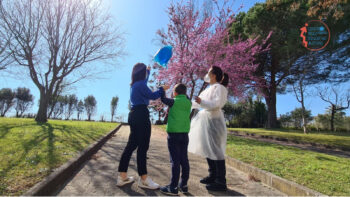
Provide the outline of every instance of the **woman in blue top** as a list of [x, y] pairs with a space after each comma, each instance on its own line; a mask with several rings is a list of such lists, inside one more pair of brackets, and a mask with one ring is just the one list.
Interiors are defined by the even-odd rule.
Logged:
[[141, 63], [137, 63], [133, 68], [132, 75], [131, 90], [130, 94], [131, 110], [128, 119], [128, 123], [130, 126], [130, 135], [126, 146], [122, 154], [120, 161], [118, 170], [119, 174], [117, 180], [117, 186], [121, 186], [133, 182], [135, 178], [127, 176], [127, 170], [132, 153], [137, 147], [137, 163], [138, 173], [140, 177], [138, 184], [141, 187], [151, 189], [155, 189], [160, 188], [158, 184], [153, 182], [151, 178], [147, 176], [146, 157], [149, 146], [151, 131], [151, 124], [149, 116], [149, 111], [147, 107], [149, 103], [149, 100], [154, 100], [160, 98], [164, 91], [165, 91], [170, 87], [166, 86], [160, 87], [156, 92], [152, 92], [147, 85], [147, 83], [150, 73], [150, 67], [147, 68], [145, 64]]

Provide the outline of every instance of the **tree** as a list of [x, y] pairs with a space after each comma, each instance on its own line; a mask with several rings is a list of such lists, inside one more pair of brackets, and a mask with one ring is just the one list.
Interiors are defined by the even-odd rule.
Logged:
[[334, 131], [334, 126], [335, 114], [349, 108], [350, 106], [350, 89], [343, 91], [341, 88], [333, 86], [331, 87], [318, 88], [318, 94], [321, 99], [326, 102], [330, 104], [330, 109], [331, 116], [330, 123], [331, 127], [331, 131]]
[[307, 132], [307, 122], [306, 117], [305, 100], [305, 94], [307, 85], [308, 85], [313, 82], [312, 81], [305, 78], [311, 75], [307, 74], [312, 68], [311, 66], [307, 66], [309, 67], [304, 67], [302, 71], [298, 74], [290, 77], [295, 82], [291, 82], [295, 96], [297, 100], [301, 105], [301, 115], [303, 123], [303, 131], [305, 135]]
[[[298, 74], [303, 70], [301, 68], [308, 65], [305, 60], [310, 52], [303, 48], [299, 41], [300, 39], [300, 32], [299, 28], [309, 20], [314, 19], [314, 15], [313, 17], [307, 15], [310, 6], [307, 1], [282, 0], [278, 1], [269, 0], [264, 3], [255, 4], [247, 13], [241, 13], [237, 15], [236, 21], [232, 23], [231, 34], [234, 38], [255, 38], [259, 36], [263, 38], [270, 34], [273, 30], [271, 37], [266, 44], [270, 44], [270, 50], [259, 54], [257, 58], [258, 67], [255, 74], [258, 79], [254, 85], [259, 92], [264, 96], [268, 109], [268, 127], [277, 127], [276, 101], [276, 93], [284, 93], [289, 82], [294, 82], [288, 78]], [[343, 39], [342, 44], [337, 44], [342, 33], [346, 32], [349, 22], [345, 16], [340, 20], [334, 20], [330, 14], [326, 19], [328, 24], [331, 25], [330, 29], [337, 29], [337, 32], [331, 32], [332, 37], [334, 38], [326, 49], [317, 53], [318, 58], [313, 62], [314, 72], [308, 72], [309, 78], [313, 80], [313, 85], [331, 79], [344, 79], [349, 69], [347, 70], [349, 64], [345, 61], [349, 54], [349, 49], [344, 48], [349, 39]], [[342, 63], [340, 61], [336, 62], [335, 60], [343, 60]], [[345, 10], [346, 5], [342, 5]], [[325, 64], [323, 61], [330, 62]]]
[[113, 122], [113, 118], [116, 113], [116, 110], [118, 105], [119, 97], [117, 96], [115, 97], [113, 97], [111, 101], [111, 122]]
[[26, 88], [22, 87], [24, 88], [17, 88], [15, 92], [15, 98], [16, 108], [15, 106], [16, 112], [16, 117], [22, 117], [25, 111], [26, 112], [33, 104], [33, 100], [34, 100], [33, 96], [30, 92], [30, 89]]
[[14, 104], [15, 92], [14, 92], [9, 88], [2, 88], [0, 91], [0, 116], [3, 117], [6, 115], [6, 114]]
[[[297, 108], [293, 110], [290, 115], [291, 115], [291, 120], [295, 128], [305, 128], [303, 127], [309, 123], [312, 119], [311, 111], [310, 110], [306, 110], [301, 108]], [[305, 134], [305, 131], [304, 132]]]
[[234, 104], [230, 102], [226, 103], [226, 104], [223, 109], [225, 118], [227, 119], [229, 123], [229, 127], [246, 127], [253, 128], [260, 127], [265, 127], [266, 123], [266, 106], [261, 100], [259, 96], [255, 98], [254, 100], [252, 94], [243, 100], [239, 101], [238, 102]]
[[157, 116], [158, 116], [158, 120], [154, 123], [157, 125], [162, 124], [166, 124], [167, 122], [167, 117], [164, 118], [164, 121], [161, 120], [162, 117], [167, 116], [169, 111], [164, 109], [166, 106], [166, 105], [162, 103], [160, 98], [156, 100], [151, 100], [149, 105], [150, 113], [152, 113]]
[[0, 3], [0, 22], [7, 40], [12, 39], [8, 46], [11, 53], [11, 57], [16, 64], [27, 70], [31, 79], [40, 91], [40, 101], [36, 121], [41, 122], [47, 122], [47, 110], [50, 100], [56, 96], [61, 84], [66, 80], [68, 86], [88, 77], [95, 76], [95, 74], [101, 72], [94, 69], [92, 63], [101, 60], [111, 60], [119, 57], [122, 53], [122, 45], [123, 41], [122, 36], [111, 17], [102, 10], [100, 1], [92, 0], [52, 0], [48, 1], [36, 0], [2, 0]]
[[74, 94], [70, 94], [72, 95], [68, 95], [64, 96], [66, 97], [65, 99], [66, 103], [65, 108], [66, 106], [65, 113], [65, 119], [68, 120], [74, 112], [76, 110], [78, 102], [78, 99], [76, 95]]
[[95, 113], [96, 109], [96, 106], [97, 102], [94, 96], [92, 95], [90, 95], [84, 99], [84, 107], [88, 117], [88, 121], [92, 120], [91, 119], [91, 116]]
[[80, 100], [77, 105], [77, 120], [80, 120], [80, 116], [84, 111], [84, 104], [82, 100]]
[[4, 70], [14, 61], [10, 58], [10, 54], [8, 50], [8, 46], [10, 41], [8, 40], [3, 39], [6, 38], [4, 34], [0, 28], [0, 71], [3, 70]]
[[50, 116], [48, 116], [49, 118], [58, 119], [62, 116], [65, 111], [65, 106], [67, 105], [67, 101], [65, 96], [58, 95], [54, 100], [53, 100], [49, 103], [49, 107], [50, 106], [52, 110]]
[[220, 5], [217, 1], [213, 1], [215, 9], [207, 9], [201, 12], [195, 10], [191, 1], [187, 1], [185, 4], [181, 3], [171, 4], [168, 9], [169, 21], [167, 32], [158, 30], [157, 34], [163, 45], [170, 45], [174, 46], [172, 58], [168, 65], [168, 70], [155, 65], [159, 71], [155, 77], [158, 81], [165, 82], [171, 85], [178, 83], [182, 83], [187, 86], [189, 98], [192, 99], [194, 95], [198, 95], [207, 86], [202, 79], [211, 66], [219, 66], [229, 75], [230, 79], [229, 89], [232, 94], [239, 97], [243, 95], [252, 81], [252, 77], [257, 65], [253, 62], [256, 53], [260, 52], [261, 46], [256, 44], [256, 40], [250, 39], [243, 41], [239, 39], [229, 40], [229, 29], [225, 28], [233, 21], [233, 13], [227, 1]]

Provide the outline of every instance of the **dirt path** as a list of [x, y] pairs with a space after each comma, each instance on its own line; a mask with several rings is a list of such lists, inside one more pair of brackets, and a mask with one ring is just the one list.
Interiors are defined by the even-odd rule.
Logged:
[[[140, 196], [142, 195], [153, 196], [164, 195], [158, 190], [154, 191], [145, 189], [138, 188], [137, 183], [119, 188], [115, 185], [116, 183], [117, 170], [122, 151], [126, 144], [129, 133], [129, 126], [123, 126], [114, 137], [109, 140], [98, 152], [93, 158], [86, 163], [83, 167], [67, 184], [57, 195], [99, 195], [104, 196], [108, 195], [119, 196]], [[220, 192], [210, 193], [205, 189], [205, 185], [199, 184], [199, 179], [208, 175], [206, 161], [202, 158], [192, 154], [189, 155], [191, 169], [190, 173], [189, 188], [190, 195], [199, 196], [217, 195], [224, 196], [241, 196], [245, 195], [254, 196], [283, 196], [284, 194], [258, 182], [249, 181], [246, 174], [227, 165], [227, 181], [229, 190], [226, 192]], [[170, 180], [171, 174], [168, 152], [166, 142], [166, 133], [157, 127], [152, 127], [152, 134], [150, 148], [148, 152], [148, 172], [150, 177], [156, 182], [162, 185], [168, 184]], [[128, 174], [137, 177], [136, 158], [136, 150], [131, 159]]]

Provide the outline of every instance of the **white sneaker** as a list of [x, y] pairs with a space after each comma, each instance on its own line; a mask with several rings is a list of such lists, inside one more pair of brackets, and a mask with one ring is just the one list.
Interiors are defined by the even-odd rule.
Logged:
[[153, 181], [150, 177], [147, 177], [146, 180], [142, 180], [140, 176], [138, 183], [138, 186], [142, 188], [153, 189], [158, 189], [160, 187], [159, 184], [158, 184], [154, 182]]
[[123, 186], [130, 183], [134, 182], [134, 177], [129, 177], [124, 180], [118, 175], [117, 178], [117, 184], [115, 185], [119, 186]]

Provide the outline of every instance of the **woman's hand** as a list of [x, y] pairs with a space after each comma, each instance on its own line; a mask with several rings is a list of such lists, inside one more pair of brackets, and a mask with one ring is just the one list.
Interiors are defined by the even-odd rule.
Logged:
[[170, 88], [169, 85], [163, 85], [162, 87], [164, 91], [166, 91]]
[[201, 98], [197, 96], [196, 98], [195, 96], [195, 102], [198, 102], [196, 103], [201, 104]]

